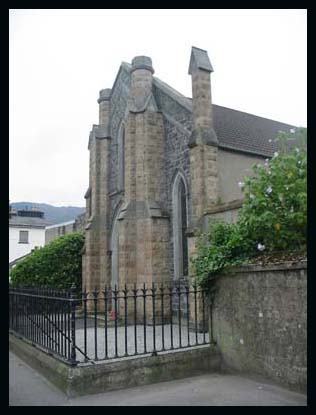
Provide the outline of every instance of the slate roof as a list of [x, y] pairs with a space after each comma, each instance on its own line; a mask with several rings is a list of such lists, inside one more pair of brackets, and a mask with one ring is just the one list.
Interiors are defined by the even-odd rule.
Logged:
[[52, 224], [48, 221], [42, 218], [34, 217], [13, 216], [9, 219], [9, 226], [16, 226], [40, 228], [44, 228], [47, 226]]
[[240, 151], [252, 153], [265, 156], [272, 156], [274, 152], [278, 149], [278, 143], [273, 142], [276, 136], [279, 131], [290, 132], [290, 129], [295, 128], [295, 126], [268, 119], [258, 116], [224, 107], [213, 104], [213, 110], [214, 128], [217, 134], [220, 147]]

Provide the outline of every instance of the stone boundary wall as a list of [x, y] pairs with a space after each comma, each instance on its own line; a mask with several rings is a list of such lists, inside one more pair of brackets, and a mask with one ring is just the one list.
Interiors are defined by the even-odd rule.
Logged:
[[85, 212], [76, 217], [74, 220], [63, 223], [50, 226], [45, 229], [45, 245], [46, 245], [57, 238], [61, 236], [67, 235], [76, 232], [82, 232], [84, 231], [85, 221]]
[[72, 367], [44, 352], [27, 341], [10, 334], [9, 339], [10, 350], [32, 367], [43, 375], [70, 397], [97, 393], [159, 382], [185, 378], [211, 372], [220, 372], [220, 355], [215, 345], [208, 345], [179, 351], [167, 352], [158, 352], [157, 356], [150, 355], [117, 359], [112, 359], [107, 361], [83, 364], [78, 366]]
[[307, 261], [294, 264], [286, 263], [265, 266], [251, 265], [241, 267], [218, 277], [215, 281], [215, 292], [213, 310], [213, 334], [222, 356], [222, 370], [258, 374], [269, 378], [292, 389], [306, 392], [307, 362]]

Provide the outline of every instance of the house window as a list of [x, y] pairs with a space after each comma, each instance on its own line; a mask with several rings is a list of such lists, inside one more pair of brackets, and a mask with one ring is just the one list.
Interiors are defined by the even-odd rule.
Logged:
[[19, 231], [19, 243], [29, 243], [29, 231]]

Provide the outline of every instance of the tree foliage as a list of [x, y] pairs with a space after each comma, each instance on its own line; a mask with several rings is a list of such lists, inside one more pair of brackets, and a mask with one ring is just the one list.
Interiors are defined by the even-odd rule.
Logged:
[[[274, 153], [272, 159], [266, 159], [264, 164], [257, 164], [252, 166], [252, 174], [239, 184], [244, 194], [244, 201], [236, 223], [230, 224], [218, 221], [211, 223], [209, 231], [205, 234], [201, 235], [198, 242], [197, 254], [193, 261], [194, 270], [201, 284], [207, 281], [225, 268], [245, 263], [252, 257], [265, 253], [291, 251], [306, 249], [307, 215], [307, 162], [306, 143], [307, 129], [301, 128], [293, 133], [280, 132], [275, 139], [279, 144], [279, 151]], [[290, 144], [295, 138], [296, 147]]]
[[63, 236], [54, 240], [47, 245], [36, 250], [24, 259], [17, 263], [17, 264], [11, 271], [10, 276], [12, 285], [35, 285], [40, 286], [45, 285], [63, 289], [69, 288], [74, 282], [79, 291], [81, 289], [82, 271], [82, 250], [84, 242], [84, 235], [81, 233], [75, 233]]

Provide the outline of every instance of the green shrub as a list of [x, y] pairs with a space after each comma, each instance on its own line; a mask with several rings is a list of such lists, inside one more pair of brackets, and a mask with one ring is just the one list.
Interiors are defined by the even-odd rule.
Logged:
[[[291, 251], [306, 249], [307, 215], [307, 178], [306, 129], [300, 128], [293, 134], [279, 133], [276, 139], [280, 144], [280, 149], [271, 159], [267, 159], [263, 165], [253, 165], [253, 174], [245, 179], [244, 183], [239, 183], [245, 195], [244, 201], [237, 220], [235, 224], [224, 223], [219, 221], [211, 223], [209, 231], [201, 236], [198, 242], [197, 255], [192, 261], [194, 269], [200, 284], [207, 282], [210, 278], [226, 268], [246, 262], [252, 257], [264, 253]], [[289, 145], [293, 138], [297, 139], [298, 144], [295, 148]]]
[[10, 272], [11, 282], [14, 285], [36, 285], [38, 286], [45, 285], [61, 289], [68, 288], [74, 283], [79, 291], [81, 289], [82, 279], [82, 250], [84, 242], [84, 235], [80, 233], [74, 233], [60, 237], [46, 245], [36, 250], [24, 259], [17, 263], [17, 265]]

